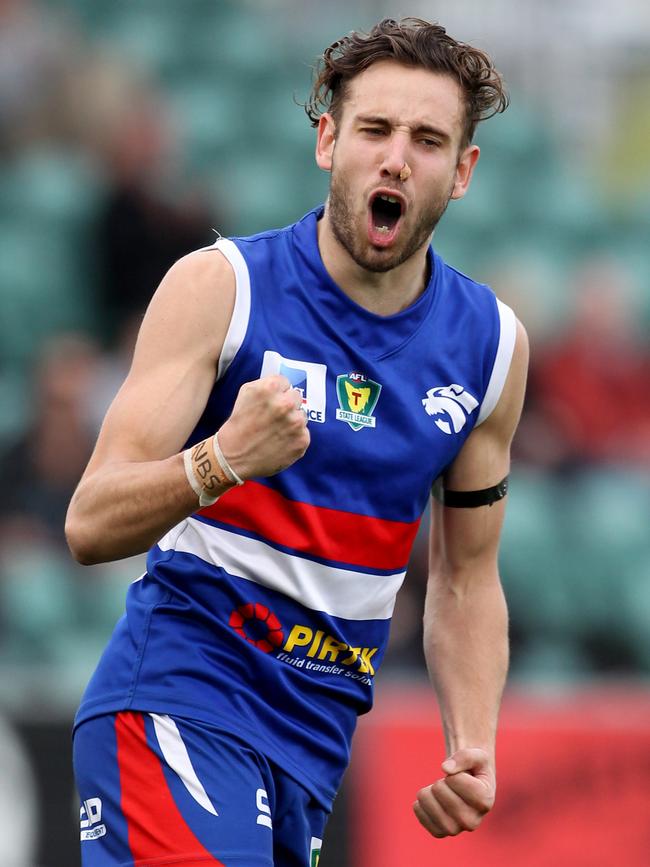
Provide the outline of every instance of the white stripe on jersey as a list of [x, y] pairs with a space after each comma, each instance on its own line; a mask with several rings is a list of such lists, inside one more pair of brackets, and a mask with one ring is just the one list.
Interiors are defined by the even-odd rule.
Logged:
[[388, 619], [392, 616], [396, 595], [405, 577], [405, 571], [381, 576], [326, 565], [280, 551], [264, 542], [206, 524], [193, 518], [189, 518], [168, 532], [157, 544], [161, 549], [193, 554], [208, 563], [223, 567], [227, 572], [284, 594], [308, 608], [350, 620]]
[[500, 330], [499, 341], [491, 376], [485, 394], [476, 424], [480, 425], [492, 412], [496, 406], [500, 397], [510, 368], [516, 337], [516, 319], [513, 310], [498, 299], [496, 299], [500, 322]]
[[236, 293], [234, 309], [221, 352], [218, 365], [217, 380], [222, 378], [240, 348], [246, 334], [250, 317], [251, 299], [250, 277], [247, 264], [240, 251], [234, 243], [227, 239], [219, 239], [214, 245], [226, 258], [234, 270], [236, 281]]

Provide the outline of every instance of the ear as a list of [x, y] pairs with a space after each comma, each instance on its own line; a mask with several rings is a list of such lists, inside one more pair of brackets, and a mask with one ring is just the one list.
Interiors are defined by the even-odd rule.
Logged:
[[319, 117], [315, 157], [318, 167], [325, 171], [331, 171], [333, 154], [335, 142], [335, 134], [336, 130], [334, 120], [330, 113], [325, 113]]
[[473, 172], [480, 155], [480, 148], [476, 145], [470, 145], [461, 153], [456, 170], [456, 178], [451, 197], [453, 199], [460, 199], [465, 195], [469, 187]]

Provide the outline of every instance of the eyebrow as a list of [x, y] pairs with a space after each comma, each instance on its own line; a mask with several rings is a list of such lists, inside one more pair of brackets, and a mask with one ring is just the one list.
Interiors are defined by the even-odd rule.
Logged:
[[[418, 123], [415, 127], [411, 127], [411, 131], [416, 134], [421, 133], [427, 133], [445, 141], [451, 141], [451, 136], [445, 131], [437, 127], [424, 123]], [[355, 119], [357, 123], [361, 123], [372, 124], [387, 127], [392, 127], [396, 124], [392, 120], [386, 117], [377, 115], [358, 115]]]

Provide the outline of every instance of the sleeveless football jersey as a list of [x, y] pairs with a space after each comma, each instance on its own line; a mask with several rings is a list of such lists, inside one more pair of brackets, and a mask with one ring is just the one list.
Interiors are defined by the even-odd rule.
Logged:
[[321, 207], [287, 228], [247, 238], [221, 239], [214, 246], [230, 261], [236, 276], [236, 302], [210, 398], [188, 444], [201, 440], [224, 424], [242, 383], [281, 372], [301, 392], [312, 441], [304, 457], [275, 477], [251, 479], [174, 527], [149, 552], [146, 574], [130, 586], [125, 611], [86, 691], [75, 722], [103, 713], [129, 709], [201, 719], [237, 733], [291, 774], [327, 806], [332, 800], [346, 765], [357, 716], [371, 708], [374, 677], [384, 654], [395, 597], [404, 577], [411, 547], [433, 482], [455, 458], [472, 429], [491, 413], [502, 391], [514, 348], [515, 320], [511, 310], [497, 300], [491, 290], [450, 268], [430, 249], [430, 281], [413, 305], [391, 316], [381, 317], [357, 305], [332, 281], [321, 260], [316, 236]]

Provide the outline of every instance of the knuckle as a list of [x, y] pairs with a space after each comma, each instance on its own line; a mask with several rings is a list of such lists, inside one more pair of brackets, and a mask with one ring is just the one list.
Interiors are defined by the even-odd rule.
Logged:
[[464, 823], [465, 830], [472, 832], [478, 829], [480, 825], [482, 820], [482, 816], [472, 816], [467, 819]]
[[463, 829], [460, 824], [450, 817], [444, 814], [438, 823], [443, 831], [445, 836], [457, 836]]
[[300, 410], [296, 409], [294, 402], [291, 409], [291, 421], [293, 425], [296, 429], [301, 430], [305, 427], [305, 414]]
[[282, 386], [282, 382], [285, 378], [279, 375], [275, 374], [261, 378], [251, 385], [257, 384], [259, 389], [264, 392], [271, 394], [281, 390]]
[[495, 801], [495, 793], [491, 793], [483, 796], [479, 802], [478, 809], [480, 813], [485, 814], [491, 810], [494, 805]]
[[288, 392], [273, 395], [271, 406], [278, 419], [287, 419], [292, 411], [294, 405], [290, 398], [287, 397]]

